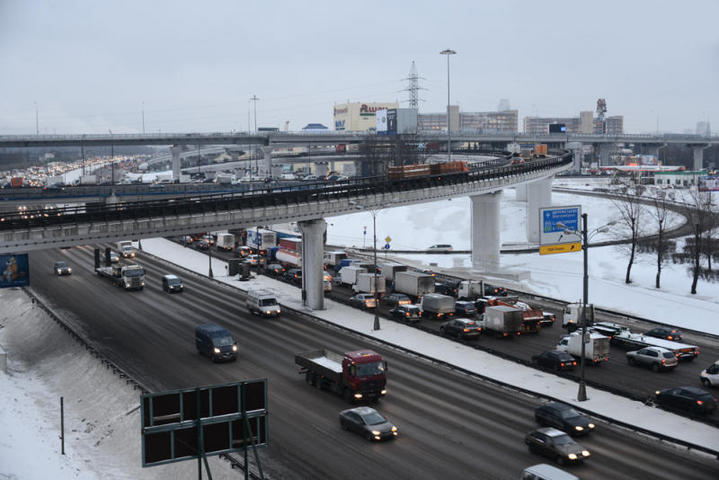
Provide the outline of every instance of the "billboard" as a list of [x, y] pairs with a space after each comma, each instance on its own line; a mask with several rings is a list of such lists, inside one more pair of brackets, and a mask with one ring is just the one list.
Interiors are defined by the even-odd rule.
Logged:
[[146, 467], [197, 458], [203, 456], [243, 450], [267, 445], [269, 429], [267, 403], [267, 379], [257, 379], [226, 384], [142, 395], [141, 404], [142, 467]]
[[376, 111], [376, 131], [378, 135], [388, 135], [387, 126], [387, 118], [388, 110], [385, 109]]
[[19, 287], [29, 286], [29, 267], [28, 254], [12, 254], [10, 255], [0, 255], [0, 288]]
[[560, 124], [549, 124], [549, 133], [566, 133], [566, 125], [564, 124], [558, 123]]
[[580, 228], [581, 206], [567, 206], [563, 207], [539, 208], [540, 222], [540, 255], [571, 252], [581, 250], [581, 237], [579, 232]]

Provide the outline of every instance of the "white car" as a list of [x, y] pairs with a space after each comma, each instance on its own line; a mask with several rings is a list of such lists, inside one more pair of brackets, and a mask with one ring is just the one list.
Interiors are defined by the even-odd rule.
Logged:
[[453, 247], [449, 244], [436, 244], [436, 245], [429, 246], [427, 250], [429, 250], [437, 252], [451, 252], [453, 251]]
[[701, 371], [700, 376], [701, 381], [704, 386], [707, 387], [719, 386], [719, 360], [705, 369]]
[[284, 173], [280, 175], [280, 180], [296, 180], [297, 177], [294, 174], [290, 173]]

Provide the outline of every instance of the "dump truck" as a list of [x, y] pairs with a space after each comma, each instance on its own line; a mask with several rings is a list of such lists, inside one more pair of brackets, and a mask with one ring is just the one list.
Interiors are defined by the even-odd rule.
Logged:
[[377, 295], [385, 294], [385, 279], [380, 274], [362, 273], [357, 274], [357, 282], [351, 286], [355, 293], [374, 293], [376, 284]]
[[486, 331], [492, 331], [501, 337], [511, 336], [520, 334], [523, 328], [523, 322], [522, 311], [518, 308], [511, 306], [501, 305], [495, 306], [487, 306], [479, 324]]
[[412, 297], [419, 298], [426, 294], [434, 292], [435, 277], [426, 273], [410, 271], [395, 272], [394, 288], [394, 292], [403, 293]]
[[451, 296], [434, 293], [429, 293], [422, 296], [421, 301], [421, 309], [424, 316], [440, 319], [454, 316], [455, 312], [455, 299]]
[[[610, 342], [609, 337], [593, 332], [587, 332], [585, 344], [585, 359], [591, 361], [595, 364], [599, 364], [609, 360]], [[581, 332], [574, 332], [567, 335], [563, 336], [557, 346], [557, 350], [561, 350], [573, 355], [576, 359], [581, 359], [582, 337]]]
[[386, 394], [386, 377], [387, 365], [382, 356], [370, 350], [362, 350], [352, 351], [341, 354], [324, 349], [320, 349], [295, 354], [295, 362], [299, 369], [299, 373], [305, 375], [305, 379], [308, 384], [337, 393], [350, 402], [369, 400], [377, 400]]
[[126, 290], [136, 289], [143, 290], [145, 283], [145, 273], [143, 268], [137, 264], [125, 265], [116, 264], [108, 267], [97, 267], [95, 270], [98, 276], [109, 279], [113, 284]]

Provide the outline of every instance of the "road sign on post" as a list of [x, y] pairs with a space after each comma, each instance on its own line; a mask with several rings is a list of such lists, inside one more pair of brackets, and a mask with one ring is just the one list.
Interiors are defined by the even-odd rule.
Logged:
[[579, 233], [581, 212], [581, 206], [567, 206], [563, 207], [539, 208], [540, 222], [540, 255], [573, 252], [581, 250], [581, 238]]

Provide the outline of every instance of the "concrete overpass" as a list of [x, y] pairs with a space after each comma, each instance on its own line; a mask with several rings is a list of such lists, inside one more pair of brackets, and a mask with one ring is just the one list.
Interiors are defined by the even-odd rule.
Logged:
[[191, 198], [140, 202], [99, 204], [65, 208], [54, 211], [32, 210], [0, 215], [0, 254], [16, 253], [65, 246], [113, 241], [122, 239], [180, 235], [190, 232], [209, 231], [298, 221], [303, 236], [303, 294], [310, 308], [323, 308], [322, 272], [323, 238], [326, 227], [325, 217], [329, 217], [466, 196], [472, 199], [472, 264], [475, 269], [486, 272], [499, 272], [500, 226], [500, 203], [502, 189], [526, 184], [527, 218], [527, 236], [535, 242], [539, 235], [538, 209], [551, 205], [551, 177], [571, 167], [571, 152], [557, 157], [538, 159], [517, 165], [507, 164], [505, 159], [498, 159], [503, 165], [486, 165], [468, 172], [393, 180], [378, 177], [331, 185], [321, 184], [274, 190], [268, 193], [258, 191], [232, 195], [213, 195]]

